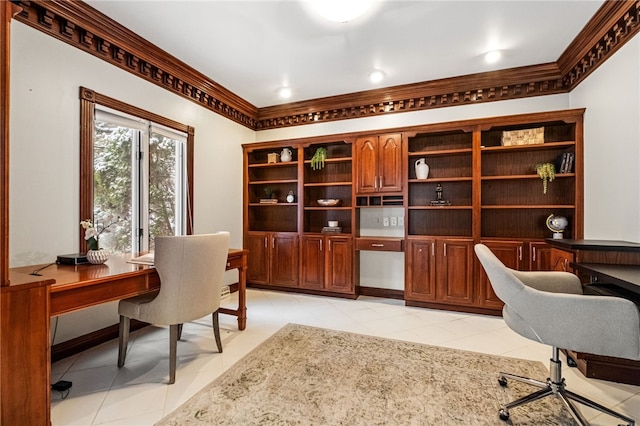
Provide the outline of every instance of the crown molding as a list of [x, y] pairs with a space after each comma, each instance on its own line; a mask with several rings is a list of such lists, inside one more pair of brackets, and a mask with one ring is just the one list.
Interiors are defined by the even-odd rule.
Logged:
[[626, 1], [606, 1], [556, 62], [475, 74], [296, 102], [261, 108], [256, 107], [191, 67], [81, 1], [49, 0], [12, 0], [24, 9], [15, 19], [76, 47], [253, 130], [264, 130], [308, 124], [439, 108], [569, 92], [639, 31], [640, 0]]
[[183, 62], [134, 33], [81, 1], [49, 0], [24, 0], [17, 2], [24, 10], [15, 17], [21, 22], [110, 63], [118, 67], [245, 126], [251, 128], [256, 128], [257, 108], [248, 102]]

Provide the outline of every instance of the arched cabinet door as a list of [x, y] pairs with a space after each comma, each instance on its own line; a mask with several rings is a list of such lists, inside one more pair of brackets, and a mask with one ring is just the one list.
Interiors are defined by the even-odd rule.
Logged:
[[362, 137], [357, 139], [355, 144], [356, 194], [402, 192], [402, 134], [388, 134]]

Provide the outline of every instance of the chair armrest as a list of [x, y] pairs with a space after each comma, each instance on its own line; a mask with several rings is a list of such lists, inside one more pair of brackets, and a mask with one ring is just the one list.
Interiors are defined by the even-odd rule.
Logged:
[[577, 276], [568, 272], [552, 271], [524, 271], [510, 270], [514, 275], [526, 285], [537, 290], [554, 293], [583, 294], [582, 284]]

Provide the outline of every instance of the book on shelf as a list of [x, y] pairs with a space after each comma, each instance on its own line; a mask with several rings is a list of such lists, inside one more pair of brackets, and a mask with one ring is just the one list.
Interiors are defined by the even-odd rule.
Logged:
[[556, 160], [554, 165], [555, 167], [556, 173], [572, 173], [573, 169], [573, 165], [575, 157], [575, 152], [564, 152], [558, 156]]

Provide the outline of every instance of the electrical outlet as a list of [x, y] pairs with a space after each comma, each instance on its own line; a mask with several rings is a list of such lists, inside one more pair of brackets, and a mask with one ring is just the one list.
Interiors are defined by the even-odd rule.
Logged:
[[384, 227], [388, 227], [389, 225], [389, 217], [383, 217], [383, 225]]
[[399, 216], [398, 219], [398, 226], [404, 226], [404, 216]]
[[390, 226], [395, 227], [398, 225], [397, 221], [397, 217], [393, 216], [391, 217], [390, 218]]

